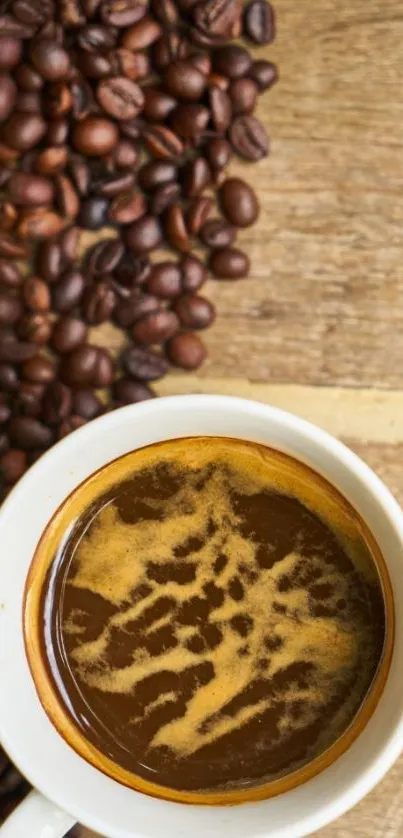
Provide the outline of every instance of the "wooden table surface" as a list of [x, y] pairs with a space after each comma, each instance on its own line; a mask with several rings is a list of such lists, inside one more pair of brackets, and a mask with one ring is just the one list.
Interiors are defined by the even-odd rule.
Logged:
[[[207, 292], [218, 307], [217, 323], [207, 336], [210, 359], [198, 376], [172, 374], [157, 388], [161, 394], [203, 391], [243, 395], [290, 409], [338, 435], [374, 468], [403, 503], [403, 472], [400, 461], [403, 451], [403, 172], [402, 139], [403, 111], [403, 6], [395, 0], [276, 0], [279, 40], [266, 53], [280, 64], [281, 82], [259, 108], [272, 139], [272, 156], [245, 171], [261, 198], [261, 215], [257, 225], [240, 236], [252, 259], [252, 278], [242, 283], [211, 282]], [[334, 824], [316, 834], [320, 838], [400, 838], [403, 833], [403, 759], [364, 802]], [[103, 332], [98, 339], [113, 344], [117, 336]], [[232, 166], [232, 171], [242, 171], [243, 166]]]

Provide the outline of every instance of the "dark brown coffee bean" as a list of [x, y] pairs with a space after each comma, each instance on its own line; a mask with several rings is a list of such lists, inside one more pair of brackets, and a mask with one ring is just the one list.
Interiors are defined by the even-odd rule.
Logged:
[[18, 267], [7, 259], [0, 258], [0, 285], [6, 286], [10, 288], [17, 288], [21, 285], [22, 281], [22, 276], [21, 272]]
[[115, 148], [111, 151], [115, 165], [119, 169], [128, 169], [133, 170], [137, 165], [139, 157], [138, 151], [133, 143], [125, 139], [121, 139]]
[[54, 16], [54, 7], [53, 3], [46, 0], [42, 3], [41, 0], [14, 0], [13, 5], [13, 13], [17, 19], [24, 23], [38, 27], [48, 22]]
[[87, 198], [83, 201], [77, 218], [77, 222], [80, 227], [92, 230], [99, 229], [108, 224], [109, 202], [106, 198], [96, 196]]
[[182, 252], [186, 252], [190, 249], [191, 245], [189, 234], [186, 226], [183, 209], [179, 203], [175, 203], [168, 207], [164, 214], [163, 224], [165, 236], [171, 246], [175, 249]]
[[55, 324], [52, 333], [51, 340], [52, 348], [59, 354], [65, 354], [70, 353], [86, 341], [87, 333], [87, 328], [84, 322], [78, 318], [68, 317], [61, 317]]
[[0, 141], [0, 163], [8, 165], [16, 162], [20, 155], [20, 152], [6, 144]]
[[174, 336], [168, 343], [167, 348], [168, 356], [172, 363], [184, 369], [190, 370], [194, 370], [201, 366], [207, 356], [207, 352], [204, 345], [198, 336], [190, 332], [184, 332]]
[[191, 47], [187, 38], [182, 34], [175, 30], [171, 30], [165, 27], [164, 28], [163, 34], [153, 46], [152, 53], [153, 67], [158, 71], [162, 71], [170, 62], [187, 58], [189, 56]]
[[17, 234], [21, 239], [32, 240], [43, 240], [55, 236], [60, 232], [64, 225], [64, 220], [60, 215], [45, 208], [40, 207], [35, 209], [25, 210], [22, 215], [17, 227]]
[[29, 416], [17, 416], [12, 419], [9, 426], [10, 439], [24, 450], [30, 450], [36, 448], [46, 448], [51, 444], [53, 436], [52, 431], [36, 419]]
[[152, 0], [152, 10], [154, 15], [164, 26], [173, 27], [177, 24], [179, 19], [178, 8], [173, 0]]
[[27, 469], [27, 462], [26, 453], [20, 449], [12, 448], [4, 453], [1, 457], [0, 462], [0, 474], [6, 482], [12, 484], [19, 480]]
[[233, 36], [233, 27], [240, 17], [240, 8], [236, 0], [203, 0], [194, 6], [193, 16], [193, 20], [197, 30], [206, 35], [208, 39], [212, 39], [213, 44], [216, 38], [225, 38]]
[[180, 198], [181, 189], [179, 183], [169, 183], [156, 189], [153, 193], [149, 201], [149, 207], [152, 214], [157, 215], [161, 215], [169, 206]]
[[60, 20], [64, 28], [65, 27], [81, 27], [85, 22], [85, 18], [83, 14], [78, 0], [60, 0]]
[[215, 309], [211, 302], [202, 296], [192, 295], [183, 295], [175, 302], [174, 309], [180, 320], [182, 326], [191, 329], [204, 329], [210, 326], [215, 321]]
[[[10, 443], [8, 435], [7, 435], [4, 431], [0, 433], [0, 455], [4, 454], [10, 447]], [[2, 497], [4, 500], [5, 495], [3, 490]]]
[[71, 111], [73, 103], [72, 95], [69, 86], [62, 82], [49, 84], [46, 90], [46, 94], [44, 100], [42, 96], [43, 109], [45, 116], [51, 120], [62, 117]]
[[[41, 111], [42, 105], [42, 101], [40, 93], [35, 91], [30, 92], [26, 91], [24, 92], [20, 92], [17, 97], [15, 106], [18, 111], [28, 113], [36, 113]], [[1, 108], [1, 102], [0, 105]]]
[[36, 267], [39, 275], [43, 277], [47, 282], [54, 283], [59, 278], [62, 268], [62, 254], [60, 245], [55, 240], [50, 240], [42, 243], [40, 245], [37, 252]]
[[68, 227], [63, 230], [59, 237], [58, 243], [61, 251], [63, 265], [66, 266], [77, 260], [80, 232], [78, 227], [72, 226], [73, 227]]
[[156, 160], [145, 164], [140, 170], [139, 175], [139, 183], [142, 188], [147, 191], [151, 191], [160, 186], [176, 181], [178, 174], [178, 170], [174, 164], [166, 160]]
[[122, 355], [122, 364], [124, 369], [129, 376], [142, 381], [152, 381], [160, 379], [168, 372], [169, 366], [166, 360], [163, 356], [143, 347], [132, 346], [124, 351]]
[[236, 236], [236, 229], [230, 224], [223, 219], [215, 218], [206, 222], [201, 228], [199, 234], [201, 240], [207, 247], [214, 248], [225, 248], [230, 246], [235, 242]]
[[227, 92], [229, 86], [229, 82], [228, 78], [224, 76], [217, 73], [210, 73], [208, 79], [208, 84], [209, 88], [212, 87], [218, 87], [222, 92]]
[[167, 310], [162, 310], [147, 315], [141, 318], [134, 326], [132, 332], [134, 339], [141, 344], [154, 344], [163, 343], [177, 332], [179, 327], [179, 319], [175, 313]]
[[145, 215], [130, 226], [126, 232], [126, 242], [129, 248], [138, 253], [146, 253], [155, 249], [163, 242], [162, 230], [158, 220], [151, 215]]
[[[72, 115], [74, 119], [79, 122], [84, 120], [90, 118], [90, 114], [98, 109], [95, 103], [95, 98], [91, 87], [87, 80], [84, 78], [83, 74], [76, 71], [75, 79], [71, 82], [70, 89], [72, 100]], [[99, 77], [99, 72], [97, 72], [95, 77]], [[91, 75], [88, 71], [85, 75]], [[94, 69], [92, 75], [96, 74]], [[99, 68], [99, 62], [97, 61], [97, 65]]]
[[49, 312], [51, 300], [49, 288], [45, 281], [38, 277], [32, 276], [25, 280], [23, 288], [23, 294], [24, 302], [27, 308], [34, 312]]
[[254, 109], [256, 105], [258, 94], [258, 89], [256, 83], [250, 79], [246, 78], [233, 80], [229, 89], [229, 93], [232, 104], [232, 113], [235, 115], [251, 113]]
[[22, 63], [16, 68], [14, 76], [19, 89], [29, 91], [40, 91], [44, 85], [44, 81], [42, 77], [31, 65]]
[[18, 392], [15, 397], [13, 407], [15, 414], [39, 418], [42, 411], [42, 403], [45, 385], [41, 383], [28, 381], [21, 381]]
[[225, 134], [231, 122], [232, 111], [231, 100], [227, 93], [219, 88], [219, 87], [215, 85], [209, 88], [209, 101], [211, 114], [214, 127], [217, 133], [221, 135]]
[[126, 120], [131, 119], [136, 116], [142, 109], [144, 102], [144, 95], [137, 83], [122, 76], [106, 79], [100, 82], [97, 88], [97, 98], [100, 105], [107, 114], [118, 120]]
[[108, 282], [98, 282], [96, 285], [88, 289], [85, 293], [83, 299], [82, 307], [85, 320], [91, 325], [99, 325], [109, 319], [115, 307], [116, 299], [113, 289]]
[[15, 171], [12, 175], [8, 183], [8, 191], [11, 201], [18, 206], [34, 206], [48, 204], [52, 203], [54, 196], [54, 188], [52, 182], [47, 178], [37, 175]]
[[174, 298], [181, 292], [182, 280], [182, 274], [178, 263], [174, 262], [163, 262], [152, 265], [150, 277], [147, 281], [147, 289], [151, 294], [164, 299], [170, 299]]
[[51, 146], [36, 154], [35, 168], [38, 173], [42, 175], [52, 175], [61, 171], [64, 169], [67, 163], [68, 155], [66, 146]]
[[271, 62], [264, 60], [258, 60], [253, 62], [248, 74], [251, 79], [255, 82], [260, 91], [263, 91], [271, 88], [278, 80], [278, 73], [276, 65]]
[[143, 137], [146, 148], [152, 156], [162, 160], [176, 160], [183, 154], [184, 148], [183, 142], [175, 133], [165, 126], [159, 125], [152, 126], [148, 125], [143, 129]]
[[269, 143], [267, 135], [262, 123], [258, 121], [255, 117], [248, 115], [237, 117], [232, 124], [229, 131], [229, 135], [231, 143], [235, 151], [244, 159], [254, 161], [261, 159], [267, 156], [269, 152]]
[[9, 115], [13, 109], [17, 98], [17, 89], [15, 83], [12, 78], [8, 73], [0, 73], [0, 122], [3, 122]]
[[57, 207], [62, 216], [71, 220], [75, 218], [79, 212], [80, 206], [79, 198], [71, 180], [64, 174], [56, 174], [55, 180], [56, 188], [56, 201]]
[[97, 356], [94, 370], [91, 381], [92, 386], [98, 389], [105, 389], [111, 385], [115, 375], [115, 363], [108, 351], [100, 348], [97, 351]]
[[62, 117], [53, 121], [48, 127], [46, 134], [46, 138], [50, 145], [60, 146], [61, 145], [65, 145], [67, 141], [69, 133], [69, 125], [68, 120]]
[[55, 311], [59, 313], [65, 313], [70, 311], [81, 301], [85, 286], [85, 280], [83, 274], [79, 272], [76, 268], [70, 268], [52, 288], [52, 305]]
[[200, 196], [193, 200], [187, 210], [186, 217], [186, 225], [190, 234], [197, 235], [202, 227], [206, 222], [214, 204], [213, 198]]
[[69, 166], [71, 176], [75, 186], [80, 196], [83, 197], [87, 196], [90, 186], [91, 174], [89, 166], [82, 160], [78, 158], [70, 159]]
[[22, 368], [22, 374], [25, 379], [34, 383], [43, 384], [47, 384], [55, 380], [56, 374], [54, 363], [48, 358], [44, 356], [38, 355], [25, 363]]
[[118, 141], [118, 132], [115, 124], [111, 120], [96, 116], [89, 116], [75, 125], [72, 134], [72, 141], [75, 148], [80, 152], [87, 156], [102, 156], [108, 153]]
[[200, 71], [204, 76], [208, 77], [211, 71], [211, 59], [209, 55], [205, 53], [200, 52], [189, 55], [188, 61], [191, 65]]
[[99, 53], [114, 47], [116, 42], [116, 29], [115, 31], [110, 27], [97, 24], [90, 24], [81, 28], [77, 37], [77, 43], [80, 48], [90, 53]]
[[10, 69], [19, 64], [22, 54], [22, 43], [20, 39], [4, 35], [0, 35], [0, 69]]
[[0, 258], [13, 259], [23, 259], [27, 254], [27, 250], [25, 244], [16, 240], [13, 236], [6, 232], [0, 232]]
[[162, 81], [165, 88], [174, 98], [194, 102], [198, 101], [201, 97], [206, 86], [206, 76], [196, 68], [193, 64], [188, 61], [178, 61], [169, 64], [163, 74]]
[[251, 0], [247, 4], [244, 10], [243, 22], [245, 35], [254, 43], [260, 45], [264, 45], [272, 42], [275, 38], [275, 19], [273, 7], [267, 0]]
[[209, 264], [210, 268], [215, 277], [222, 279], [238, 279], [245, 278], [249, 272], [250, 264], [249, 259], [243, 251], [233, 248], [215, 249], [210, 257]]
[[122, 243], [119, 239], [112, 239], [99, 242], [93, 247], [87, 255], [86, 264], [88, 271], [91, 276], [97, 277], [103, 274], [111, 272], [116, 268], [122, 258], [124, 251], [124, 247]]
[[193, 144], [198, 144], [208, 124], [210, 117], [209, 111], [205, 106], [193, 103], [191, 104], [183, 104], [178, 106], [173, 113], [171, 117], [171, 125], [174, 131], [184, 140]]
[[15, 225], [17, 218], [17, 213], [16, 208], [12, 204], [8, 202], [4, 202], [3, 204], [0, 204], [0, 229], [6, 231], [11, 230]]
[[102, 20], [107, 26], [126, 27], [133, 25], [144, 17], [147, 9], [147, 4], [138, 0], [104, 0], [101, 5], [100, 10], [100, 15]]
[[16, 370], [11, 364], [5, 363], [0, 363], [0, 390], [3, 392], [13, 392], [18, 389], [19, 381], [18, 375]]
[[[34, 33], [34, 26], [23, 23], [14, 17], [14, 16], [6, 14], [2, 14], [0, 9], [0, 31], [3, 36], [10, 36], [19, 39], [31, 39]], [[3, 8], [5, 4], [3, 2], [2, 7]]]
[[2, 136], [4, 141], [13, 148], [19, 151], [25, 151], [32, 148], [38, 144], [45, 134], [47, 127], [45, 122], [39, 114], [34, 114], [20, 113], [16, 111], [11, 115], [7, 121], [2, 127]]
[[72, 415], [60, 423], [57, 436], [59, 440], [64, 438], [71, 433], [86, 424], [88, 422], [83, 417]]
[[188, 255], [183, 256], [180, 262], [180, 265], [182, 273], [182, 283], [183, 291], [187, 293], [193, 293], [199, 290], [207, 279], [207, 271], [205, 266], [197, 256], [186, 254]]
[[245, 48], [239, 45], [234, 44], [230, 44], [215, 50], [213, 57], [213, 67], [215, 71], [231, 79], [241, 78], [248, 74], [252, 64], [252, 58]]
[[17, 320], [22, 316], [23, 310], [22, 304], [18, 298], [6, 293], [0, 293], [0, 326], [10, 326], [16, 323]]
[[112, 222], [119, 224], [131, 224], [146, 214], [146, 202], [141, 192], [132, 190], [132, 191], [123, 192], [114, 199], [111, 204], [109, 210], [109, 217]]
[[162, 122], [167, 119], [167, 118], [177, 105], [177, 102], [175, 98], [159, 88], [155, 87], [146, 87], [144, 90], [144, 99], [143, 116], [148, 120], [158, 122]]
[[56, 81], [66, 79], [70, 70], [70, 61], [69, 56], [65, 49], [53, 40], [44, 38], [33, 41], [30, 51], [30, 59], [35, 69], [39, 72], [42, 77], [48, 81]]
[[112, 174], [102, 177], [98, 180], [94, 179], [92, 181], [92, 189], [100, 195], [104, 197], [114, 197], [118, 195], [122, 192], [130, 189], [134, 185], [135, 179], [135, 172], [113, 172]]
[[72, 387], [81, 386], [91, 385], [94, 374], [98, 358], [98, 351], [96, 347], [87, 344], [83, 344], [74, 350], [70, 354], [63, 357], [60, 367], [60, 376], [63, 382]]
[[247, 227], [253, 224], [256, 220], [259, 214], [259, 205], [256, 195], [250, 186], [244, 181], [238, 178], [229, 178], [221, 184], [218, 194], [219, 201], [222, 212], [228, 221], [236, 227]]
[[125, 329], [129, 328], [144, 315], [152, 313], [159, 310], [160, 306], [160, 302], [157, 298], [150, 295], [143, 294], [141, 297], [137, 297], [133, 299], [125, 300], [118, 304], [113, 314], [114, 322], [120, 327]]
[[46, 389], [43, 399], [43, 417], [48, 424], [53, 425], [57, 425], [69, 416], [72, 411], [72, 394], [69, 388], [60, 381], [53, 381]]
[[144, 129], [143, 123], [141, 119], [137, 117], [132, 118], [134, 119], [125, 120], [121, 121], [119, 127], [122, 135], [127, 138], [131, 140], [140, 140]]
[[145, 16], [137, 23], [127, 29], [124, 34], [121, 41], [122, 46], [130, 50], [137, 51], [145, 49], [149, 47], [160, 38], [162, 31], [161, 25], [150, 17]]
[[211, 183], [212, 177], [210, 168], [204, 157], [196, 157], [184, 166], [181, 173], [181, 177], [183, 194], [185, 198], [195, 198]]
[[78, 415], [89, 421], [102, 413], [102, 403], [100, 400], [90, 388], [80, 388], [73, 393], [72, 402], [72, 411], [74, 415]]
[[31, 314], [27, 314], [19, 321], [17, 330], [19, 338], [24, 341], [27, 341], [39, 345], [43, 345], [48, 342], [51, 332], [51, 324], [49, 318], [46, 314], [38, 313], [33, 313]]
[[137, 286], [144, 284], [150, 274], [151, 266], [148, 256], [140, 256], [134, 257], [130, 250], [126, 250], [114, 272], [114, 277], [118, 285], [123, 286], [125, 293], [123, 294], [126, 298], [131, 295], [131, 290]]
[[131, 378], [121, 378], [114, 384], [114, 395], [118, 402], [122, 404], [128, 404], [137, 403], [155, 397], [155, 393], [144, 383], [140, 381], [135, 381]]
[[4, 393], [0, 393], [0, 425], [6, 424], [10, 418], [12, 412]]

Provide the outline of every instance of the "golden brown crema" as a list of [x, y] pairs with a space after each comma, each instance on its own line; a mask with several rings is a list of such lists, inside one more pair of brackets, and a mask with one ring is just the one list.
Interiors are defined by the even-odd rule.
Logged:
[[189, 802], [228, 803], [266, 797], [296, 785], [321, 770], [348, 747], [366, 723], [379, 698], [387, 674], [393, 643], [393, 604], [385, 564], [368, 529], [346, 500], [324, 480], [299, 462], [260, 445], [222, 438], [194, 438], [170, 441], [135, 451], [107, 465], [78, 487], [57, 512], [44, 533], [33, 561], [26, 589], [25, 634], [28, 657], [40, 699], [60, 733], [83, 757], [117, 780], [148, 793]]

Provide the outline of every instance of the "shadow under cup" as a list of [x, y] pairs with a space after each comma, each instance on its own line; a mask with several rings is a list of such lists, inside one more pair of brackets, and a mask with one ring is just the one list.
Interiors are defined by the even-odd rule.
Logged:
[[[176, 802], [213, 805], [226, 805], [266, 799], [291, 790], [316, 776], [339, 758], [360, 735], [376, 708], [387, 679], [393, 651], [394, 633], [394, 606], [390, 580], [384, 559], [369, 529], [347, 501], [329, 483], [306, 466], [291, 458], [263, 446], [217, 438], [223, 458], [237, 444], [239, 457], [249, 464], [256, 455], [255, 467], [265, 459], [273, 474], [273, 485], [288, 501], [290, 493], [290, 475], [299, 488], [297, 495], [311, 514], [323, 516], [324, 498], [328, 501], [325, 519], [331, 530], [335, 532], [350, 557], [354, 556], [354, 567], [360, 574], [366, 562], [371, 564], [370, 572], [376, 580], [382, 597], [384, 622], [383, 641], [371, 678], [355, 712], [341, 731], [311, 758], [278, 776], [263, 778], [254, 782], [201, 789], [181, 788], [174, 784], [154, 782], [152, 774], [137, 773], [115, 758], [108, 750], [95, 746], [97, 741], [85, 736], [85, 726], [77, 725], [75, 717], [68, 709], [68, 693], [52, 676], [44, 647], [44, 615], [49, 623], [49, 615], [44, 612], [44, 591], [61, 544], [67, 543], [74, 528], [87, 509], [94, 509], [98, 501], [100, 510], [107, 507], [112, 496], [131, 472], [158, 465], [174, 446], [176, 463], [187, 456], [192, 446], [202, 446], [201, 462], [204, 468], [217, 453], [212, 439], [195, 438], [156, 444], [130, 453], [107, 465], [83, 482], [59, 507], [42, 536], [33, 559], [26, 584], [24, 611], [24, 634], [27, 657], [39, 698], [48, 716], [63, 738], [77, 753], [105, 774], [131, 788], [149, 795]], [[143, 497], [147, 496], [147, 484], [137, 484], [135, 490]], [[325, 730], [328, 720], [324, 712], [323, 725]], [[350, 532], [352, 520], [355, 528], [353, 537]], [[345, 527], [339, 523], [345, 518]]]

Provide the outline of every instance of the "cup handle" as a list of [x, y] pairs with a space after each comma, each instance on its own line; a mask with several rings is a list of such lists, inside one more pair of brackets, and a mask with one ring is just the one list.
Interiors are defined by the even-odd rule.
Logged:
[[60, 809], [37, 791], [33, 789], [11, 814], [0, 828], [0, 838], [26, 838], [30, 836], [34, 838], [62, 838], [74, 825], [75, 821], [73, 817]]

